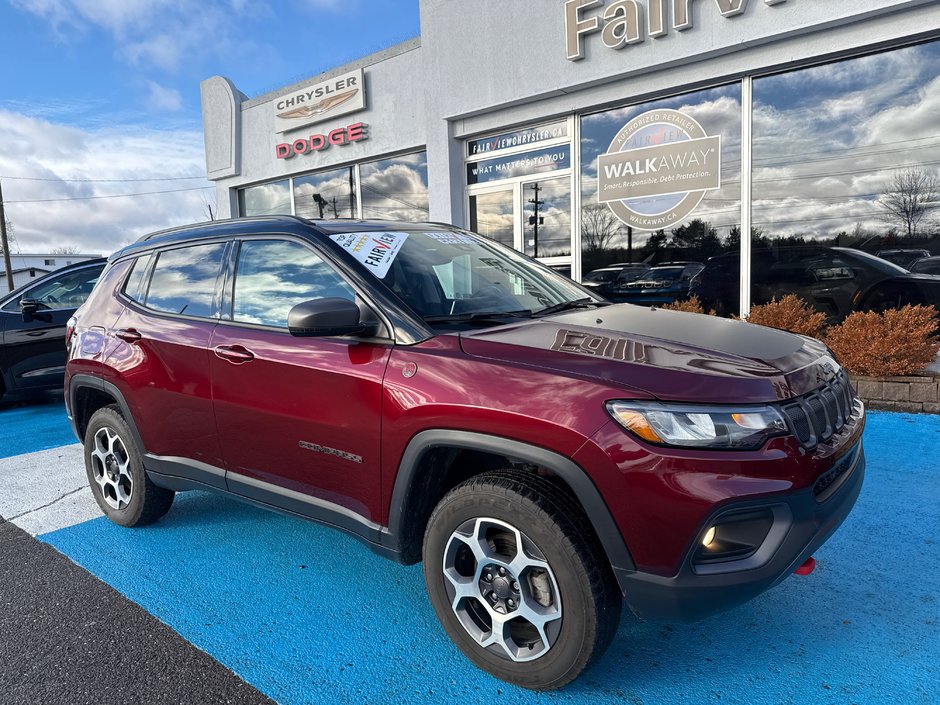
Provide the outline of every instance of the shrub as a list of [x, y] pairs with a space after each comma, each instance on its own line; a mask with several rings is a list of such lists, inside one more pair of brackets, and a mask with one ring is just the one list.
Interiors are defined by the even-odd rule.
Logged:
[[[702, 314], [706, 313], [702, 306], [700, 301], [697, 296], [693, 295], [685, 300], [662, 305], [659, 308], [666, 310], [680, 311], [685, 312]], [[715, 311], [713, 310], [708, 312], [708, 315], [717, 315]]]
[[793, 294], [787, 294], [778, 301], [775, 297], [770, 303], [753, 306], [747, 319], [751, 323], [781, 329], [800, 334], [819, 338], [822, 334], [826, 319], [825, 315], [812, 309], [802, 300]]
[[934, 306], [908, 305], [902, 308], [888, 310], [883, 313], [871, 312], [856, 312], [849, 315], [842, 324], [829, 329], [826, 341], [846, 369], [855, 374], [878, 376], [904, 375], [920, 371], [932, 362], [940, 349], [940, 339], [936, 338], [938, 313]]

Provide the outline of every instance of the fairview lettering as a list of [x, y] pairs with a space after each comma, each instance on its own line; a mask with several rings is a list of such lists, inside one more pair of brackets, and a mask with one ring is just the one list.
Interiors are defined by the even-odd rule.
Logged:
[[[616, 49], [643, 42], [646, 36], [657, 38], [667, 35], [667, 5], [671, 8], [672, 30], [681, 31], [692, 29], [692, 0], [647, 0], [646, 13], [639, 0], [618, 0], [606, 6], [601, 15], [588, 15], [588, 9], [604, 7], [604, 0], [566, 0], [564, 5], [566, 38], [566, 57], [570, 62], [585, 59], [584, 36], [600, 32], [605, 47]], [[747, 8], [748, 0], [713, 0], [722, 17], [730, 18], [743, 14]], [[763, 0], [765, 5], [772, 6], [783, 3], [787, 0]], [[645, 13], [647, 20], [646, 27], [642, 21]]]

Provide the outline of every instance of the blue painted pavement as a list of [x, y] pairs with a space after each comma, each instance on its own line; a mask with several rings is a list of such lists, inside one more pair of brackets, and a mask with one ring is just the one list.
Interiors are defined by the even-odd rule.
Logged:
[[866, 483], [854, 512], [816, 556], [820, 566], [809, 578], [793, 577], [747, 605], [693, 625], [653, 625], [624, 616], [616, 638], [604, 659], [561, 692], [539, 694], [513, 688], [473, 668], [447, 639], [427, 601], [419, 566], [401, 567], [371, 554], [364, 546], [338, 532], [201, 492], [181, 495], [167, 517], [152, 527], [128, 531], [99, 518], [40, 537], [136, 602], [279, 703], [493, 702], [497, 697], [512, 704], [546, 702], [661, 704], [842, 704], [897, 703], [931, 705], [940, 702], [940, 435], [940, 417], [872, 412], [865, 438], [868, 462]]
[[0, 405], [0, 459], [75, 443], [77, 440], [69, 425], [61, 397], [39, 403], [35, 403], [25, 406]]

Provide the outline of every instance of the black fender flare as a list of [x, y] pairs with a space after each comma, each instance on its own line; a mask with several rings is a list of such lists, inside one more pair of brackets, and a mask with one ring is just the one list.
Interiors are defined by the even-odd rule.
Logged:
[[401, 458], [390, 501], [387, 539], [394, 543], [400, 540], [404, 518], [403, 514], [410, 501], [415, 476], [426, 453], [436, 448], [450, 448], [478, 451], [505, 456], [513, 460], [546, 468], [558, 475], [570, 488], [581, 504], [615, 572], [634, 572], [635, 565], [624, 540], [602, 496], [586, 472], [569, 458], [549, 450], [511, 439], [474, 432], [443, 429], [433, 429], [420, 432], [411, 439]]
[[123, 394], [115, 384], [92, 375], [80, 373], [72, 376], [69, 381], [68, 391], [69, 399], [69, 419], [73, 432], [80, 442], [84, 441], [79, 431], [76, 416], [76, 402], [77, 392], [83, 388], [89, 388], [106, 393], [114, 399], [127, 423], [142, 454], [147, 453], [133, 416]]

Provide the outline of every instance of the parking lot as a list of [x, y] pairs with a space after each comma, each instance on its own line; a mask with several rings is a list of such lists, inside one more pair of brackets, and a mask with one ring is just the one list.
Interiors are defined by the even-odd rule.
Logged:
[[[817, 553], [818, 569], [808, 578], [795, 577], [743, 607], [692, 625], [647, 624], [625, 615], [614, 643], [602, 661], [562, 692], [537, 694], [513, 688], [473, 668], [445, 637], [426, 598], [420, 566], [402, 567], [375, 556], [356, 541], [337, 532], [204, 493], [181, 494], [167, 517], [151, 527], [128, 531], [102, 518], [85, 486], [79, 446], [75, 445], [60, 403], [55, 399], [30, 405], [0, 406], [0, 513], [118, 591], [263, 694], [282, 704], [330, 702], [418, 702], [731, 703], [892, 703], [931, 704], [940, 701], [940, 503], [940, 417], [871, 412], [865, 438], [868, 461], [867, 479], [857, 506], [839, 532]], [[36, 639], [45, 639], [43, 621], [25, 612], [18, 618], [37, 623]], [[55, 488], [40, 498], [29, 495], [30, 479], [41, 487]], [[7, 682], [18, 677], [12, 664], [0, 664]], [[167, 702], [154, 690], [152, 702]]]

